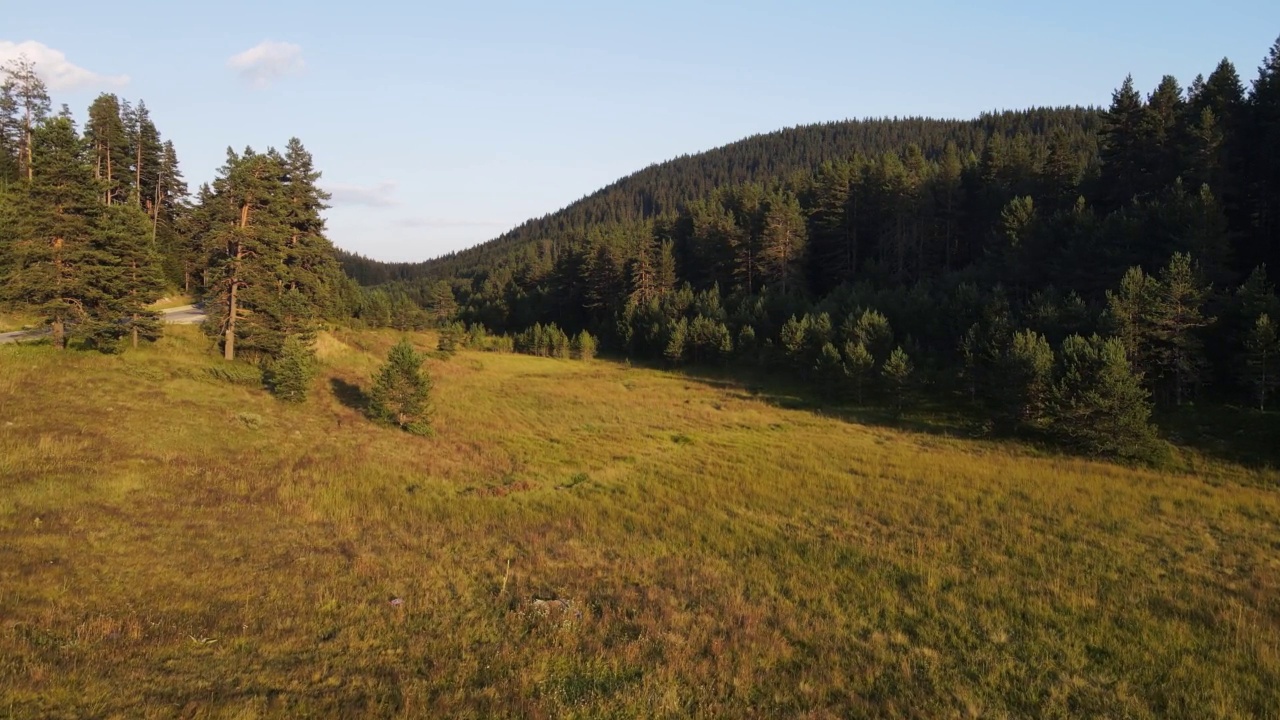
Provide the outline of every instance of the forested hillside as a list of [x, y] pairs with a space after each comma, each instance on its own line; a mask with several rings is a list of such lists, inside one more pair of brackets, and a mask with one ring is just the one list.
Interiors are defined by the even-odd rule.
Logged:
[[1185, 87], [1167, 76], [1147, 95], [1126, 78], [1106, 110], [1072, 109], [1001, 113], [970, 122], [891, 120], [843, 123], [787, 130], [649, 168], [558, 212], [473, 249], [417, 266], [383, 266], [347, 257], [348, 268], [365, 281], [390, 280], [428, 307], [457, 298], [462, 321], [504, 332], [532, 331], [530, 338], [590, 330], [613, 352], [670, 363], [725, 363], [784, 371], [811, 381], [828, 396], [900, 406], [924, 398], [964, 397], [977, 413], [1005, 429], [1050, 435], [1089, 451], [1125, 454], [1151, 447], [1151, 405], [1182, 407], [1198, 401], [1244, 402], [1263, 409], [1276, 393], [1280, 352], [1274, 325], [1280, 306], [1266, 271], [1280, 264], [1280, 50], [1277, 42], [1247, 88], [1230, 60]]
[[1013, 151], [1044, 153], [1049, 134], [1059, 132], [1058, 140], [1083, 164], [1097, 155], [1098, 112], [1092, 109], [1063, 108], [989, 114], [972, 121], [938, 120], [922, 118], [845, 121], [805, 126], [754, 136], [708, 152], [677, 158], [648, 167], [588, 196], [562, 210], [525, 223], [491, 242], [424, 263], [381, 263], [355, 254], [343, 253], [343, 263], [349, 274], [364, 284], [446, 277], [483, 271], [499, 264], [519, 263], [537, 241], [581, 240], [598, 227], [633, 223], [672, 215], [690, 201], [705, 198], [718, 188], [808, 174], [825, 162], [846, 160], [855, 155], [876, 156], [914, 144], [928, 157], [939, 157], [949, 143], [979, 158], [991, 137], [1020, 138], [1024, 144]]
[[561, 355], [573, 337], [607, 352], [669, 364], [725, 365], [787, 374], [806, 381], [831, 400], [903, 409], [919, 402], [963, 402], [994, 429], [1046, 437], [1091, 453], [1137, 456], [1158, 454], [1152, 411], [1210, 402], [1267, 408], [1280, 386], [1280, 304], [1266, 270], [1280, 265], [1280, 53], [1278, 42], [1247, 87], [1228, 59], [1184, 88], [1171, 76], [1145, 95], [1126, 78], [1105, 110], [1074, 108], [1004, 112], [969, 121], [916, 119], [843, 122], [784, 130], [650, 167], [572, 205], [475, 248], [423, 264], [391, 265], [336, 251], [324, 234], [325, 194], [309, 153], [296, 138], [282, 151], [230, 151], [216, 179], [189, 197], [172, 144], [164, 143], [146, 107], [103, 94], [89, 107], [83, 133], [66, 107], [58, 114], [30, 62], [6, 67], [0, 101], [0, 301], [35, 314], [51, 327], [54, 342], [110, 351], [156, 337], [161, 329], [148, 305], [170, 287], [194, 293], [208, 308], [207, 332], [228, 360], [242, 353], [270, 365], [309, 350], [315, 329], [323, 322], [401, 328], [456, 323], [447, 345], [502, 332], [518, 351]]

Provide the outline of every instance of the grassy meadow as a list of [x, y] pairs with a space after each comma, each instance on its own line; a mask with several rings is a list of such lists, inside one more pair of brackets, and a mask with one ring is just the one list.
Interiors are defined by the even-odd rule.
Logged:
[[588, 363], [469, 352], [427, 363], [435, 381], [436, 436], [422, 439], [367, 423], [359, 410], [368, 381], [397, 334], [341, 331], [320, 337], [322, 373], [306, 406], [282, 404], [263, 393], [252, 371], [215, 359], [196, 328], [172, 327], [158, 345], [117, 356], [0, 345], [0, 718], [513, 717], [533, 718], [836, 717], [1280, 717], [1280, 474], [1182, 449], [1172, 471], [1128, 468], [946, 433], [856, 422], [798, 407], [742, 385], [601, 361]]

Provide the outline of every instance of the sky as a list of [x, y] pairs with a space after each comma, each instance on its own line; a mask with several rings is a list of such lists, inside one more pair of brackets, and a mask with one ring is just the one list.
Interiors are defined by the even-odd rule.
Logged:
[[973, 117], [985, 111], [1043, 105], [1104, 105], [1127, 74], [1147, 93], [1168, 73], [1186, 84], [1228, 56], [1248, 85], [1280, 31], [1280, 3], [1273, 0], [1166, 1], [974, 2], [697, 2], [436, 2], [293, 0], [133, 1], [124, 6], [78, 0], [45, 3], [0, 1], [0, 61], [25, 51], [50, 83], [55, 104], [67, 103], [82, 123], [89, 103], [102, 91], [145, 101], [160, 132], [174, 142], [191, 189], [213, 178], [229, 147], [282, 147], [296, 135], [312, 153], [333, 198], [327, 218], [330, 239], [341, 248], [388, 261], [421, 261], [488, 240], [532, 217], [543, 216], [645, 166], [784, 127], [852, 118], [894, 116]]

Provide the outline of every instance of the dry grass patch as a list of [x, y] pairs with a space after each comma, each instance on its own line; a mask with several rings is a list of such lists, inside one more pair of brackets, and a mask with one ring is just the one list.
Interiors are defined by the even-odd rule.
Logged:
[[[352, 715], [489, 717], [1000, 716], [1267, 717], [1280, 705], [1280, 511], [1274, 475], [1201, 459], [1204, 474], [1170, 474], [1032, 453], [1017, 447], [868, 427], [770, 404], [738, 389], [620, 365], [466, 353], [427, 365], [436, 382], [436, 438], [421, 439], [364, 422], [358, 399], [398, 334], [337, 331], [318, 342], [323, 369], [311, 401], [300, 408], [278, 403], [256, 387], [219, 380], [206, 370], [218, 364], [195, 329], [176, 328], [159, 346], [117, 357], [0, 346], [0, 707], [15, 717]], [[572, 612], [536, 612], [534, 599], [567, 599]], [[414, 336], [420, 350], [434, 349], [434, 336]]]

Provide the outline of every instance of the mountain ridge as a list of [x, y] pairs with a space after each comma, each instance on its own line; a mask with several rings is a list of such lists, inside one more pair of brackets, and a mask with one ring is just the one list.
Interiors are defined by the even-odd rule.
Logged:
[[940, 154], [948, 141], [979, 153], [989, 137], [998, 132], [1008, 138], [1023, 133], [1042, 137], [1056, 128], [1078, 127], [1089, 137], [1081, 139], [1086, 146], [1101, 120], [1101, 109], [1093, 106], [1060, 106], [984, 112], [972, 119], [913, 117], [886, 117], [818, 122], [753, 134], [708, 150], [684, 154], [653, 163], [620, 178], [556, 210], [525, 221], [498, 236], [476, 245], [419, 262], [386, 262], [341, 250], [339, 257], [348, 274], [364, 285], [473, 274], [497, 255], [519, 250], [522, 245], [542, 240], [569, 239], [584, 235], [590, 227], [648, 221], [676, 212], [683, 204], [705, 198], [718, 187], [748, 183], [764, 183], [796, 173], [811, 173], [827, 162], [847, 159], [855, 154], [870, 155], [899, 151], [913, 143], [930, 159]]

